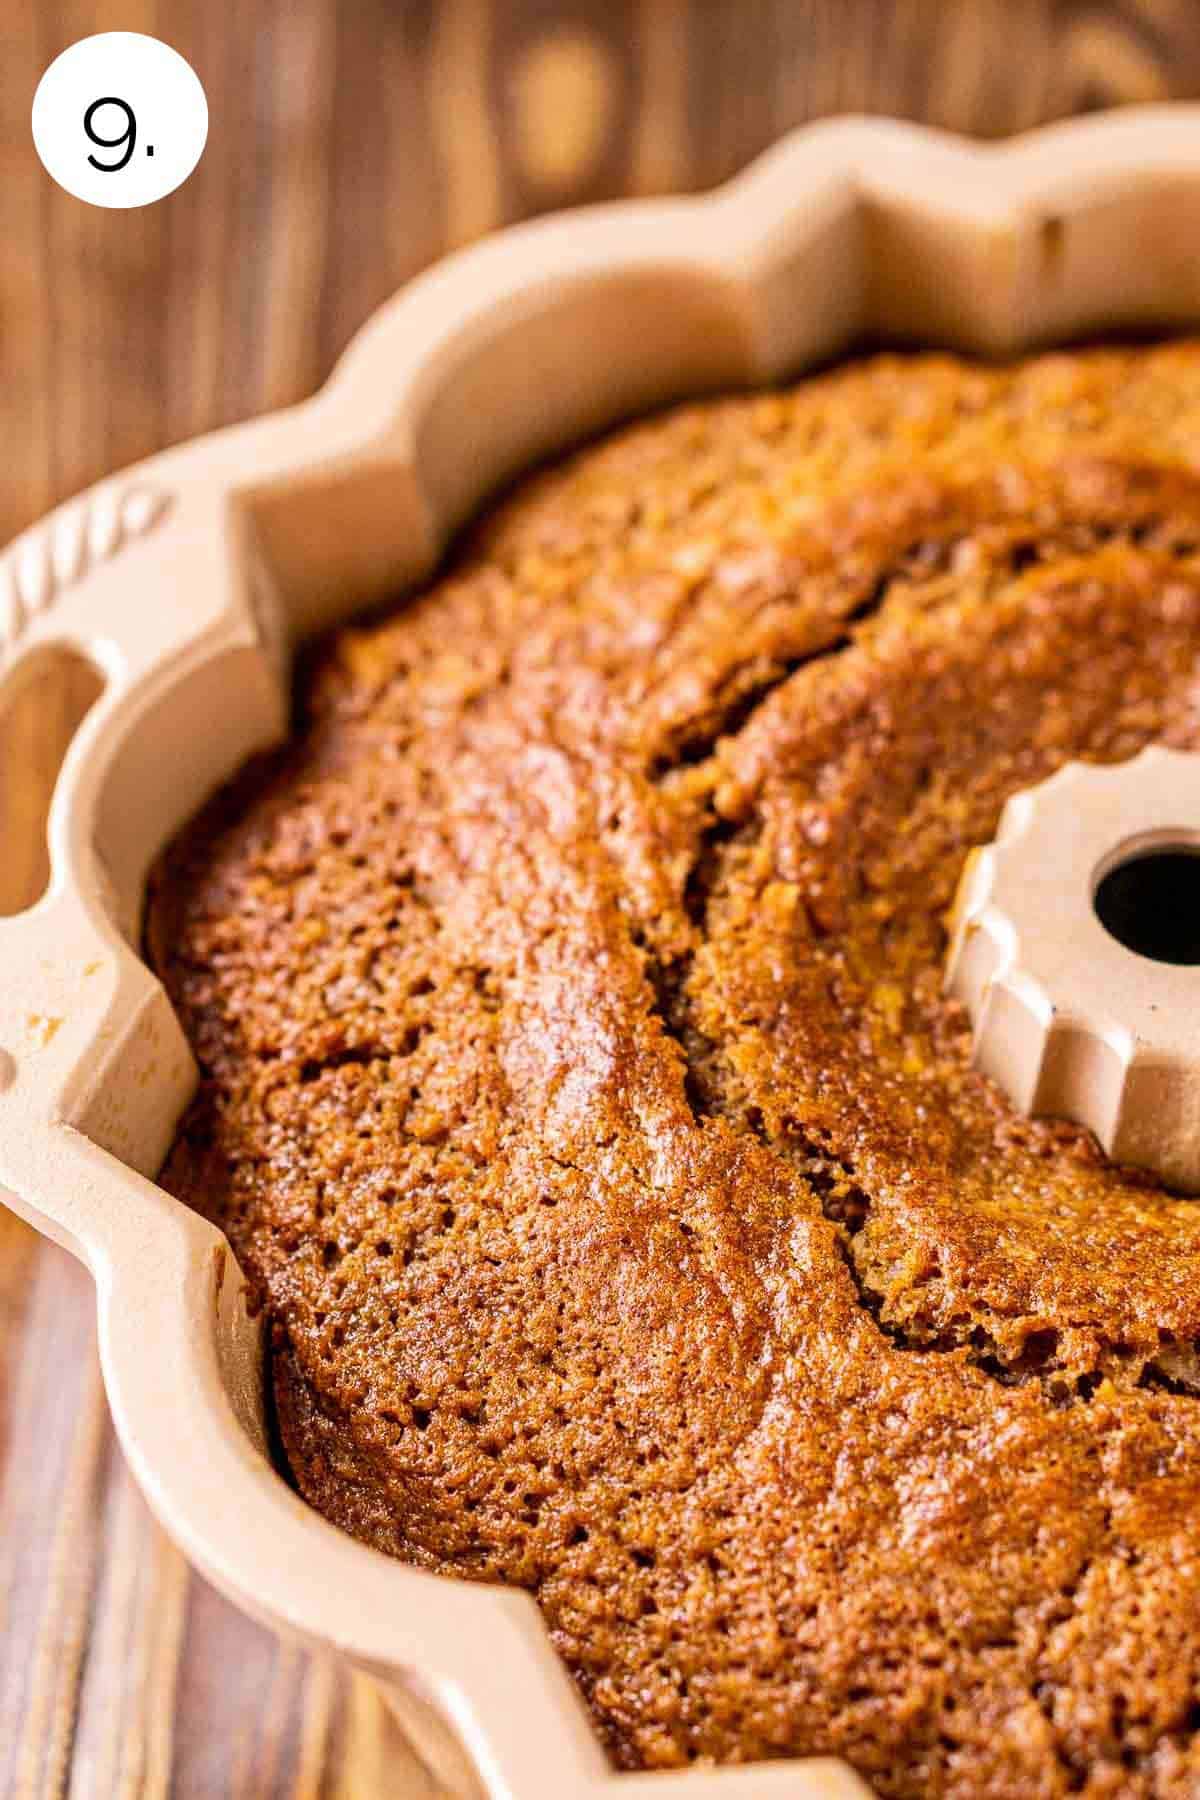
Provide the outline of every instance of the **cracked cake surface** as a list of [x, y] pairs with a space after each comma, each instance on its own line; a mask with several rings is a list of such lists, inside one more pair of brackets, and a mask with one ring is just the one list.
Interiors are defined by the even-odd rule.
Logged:
[[523, 482], [481, 522], [428, 591], [322, 645], [301, 670], [293, 741], [245, 770], [167, 852], [154, 879], [147, 940], [196, 1052], [202, 1081], [162, 1179], [225, 1229], [270, 1323], [272, 1383], [286, 1462], [303, 1495], [359, 1538], [426, 1568], [531, 1590], [616, 1762], [632, 1767], [832, 1752], [892, 1796], [1189, 1796], [1200, 1793], [1200, 1206], [1108, 1161], [1081, 1128], [1022, 1116], [971, 1067], [968, 1021], [942, 993], [947, 914], [968, 850], [992, 837], [1005, 799], [1072, 759], [1121, 760], [1152, 741], [1200, 749], [1200, 346], [1189, 343], [1066, 352], [999, 367], [919, 354], [856, 361], [778, 393], [703, 402], [630, 427]]

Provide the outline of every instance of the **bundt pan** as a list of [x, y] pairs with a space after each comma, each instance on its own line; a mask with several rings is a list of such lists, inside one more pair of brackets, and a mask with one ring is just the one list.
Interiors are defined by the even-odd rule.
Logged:
[[51, 885], [37, 906], [0, 924], [0, 1176], [16, 1209], [87, 1262], [96, 1280], [104, 1377], [122, 1445], [160, 1520], [205, 1575], [258, 1619], [346, 1659], [383, 1682], [430, 1763], [455, 1792], [504, 1800], [620, 1795], [815, 1800], [868, 1792], [846, 1765], [828, 1758], [631, 1776], [611, 1768], [528, 1595], [419, 1573], [349, 1539], [305, 1506], [271, 1465], [264, 1434], [260, 1323], [248, 1316], [241, 1276], [223, 1236], [154, 1184], [196, 1076], [191, 1054], [163, 992], [138, 955], [144, 878], [160, 845], [243, 758], [286, 732], [290, 659], [296, 643], [429, 574], [450, 534], [497, 483], [534, 459], [646, 407], [710, 390], [776, 382], [869, 336], [1003, 354], [1112, 327], [1162, 328], [1200, 323], [1200, 110], [1160, 108], [1052, 128], [993, 149], [894, 124], [844, 120], [803, 130], [712, 197], [611, 206], [518, 228], [453, 258], [408, 288], [365, 328], [324, 390], [304, 405], [164, 454], [84, 494], [23, 536], [0, 562], [0, 702], [61, 645], [85, 654], [106, 682], [63, 765], [50, 817]]

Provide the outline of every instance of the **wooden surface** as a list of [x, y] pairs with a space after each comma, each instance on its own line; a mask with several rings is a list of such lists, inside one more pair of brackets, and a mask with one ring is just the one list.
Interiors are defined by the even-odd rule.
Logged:
[[[292, 400], [313, 388], [370, 309], [442, 250], [527, 213], [566, 203], [716, 183], [794, 123], [842, 110], [876, 110], [992, 135], [1110, 103], [1200, 96], [1200, 7], [1192, 0], [1051, 4], [1044, 0], [542, 0], [119, 0], [5, 0], [0, 10], [0, 442], [0, 541], [101, 474], [178, 439]], [[190, 1572], [147, 1517], [114, 1445], [96, 1369], [89, 1279], [64, 1256], [0, 1211], [0, 1793], [25, 1796], [430, 1796], [433, 1788], [390, 1731], [376, 1698], [243, 1620]], [[33, 156], [28, 113], [36, 80], [54, 54], [81, 35], [117, 27], [159, 34], [189, 57], [207, 88], [212, 127], [205, 157], [186, 187], [159, 205], [131, 214], [87, 208], [55, 189]], [[0, 725], [0, 910], [14, 910], [37, 892], [43, 869], [39, 820], [62, 746], [91, 690], [78, 669], [64, 668]]]

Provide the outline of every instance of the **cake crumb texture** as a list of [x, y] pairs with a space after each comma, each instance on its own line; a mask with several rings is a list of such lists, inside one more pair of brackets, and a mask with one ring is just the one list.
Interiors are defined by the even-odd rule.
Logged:
[[942, 992], [947, 914], [967, 852], [993, 835], [1005, 799], [1071, 760], [1120, 761], [1150, 742], [1200, 749], [1200, 345], [1184, 343], [1058, 353], [998, 368], [934, 355], [876, 356], [772, 394], [694, 404], [627, 429], [524, 482], [481, 523], [428, 592], [324, 645], [301, 673], [295, 740], [244, 771], [168, 851], [154, 880], [147, 938], [203, 1071], [163, 1181], [224, 1228], [271, 1323], [274, 1390], [287, 1462], [307, 1499], [357, 1537], [424, 1568], [530, 1590], [618, 1765], [631, 1768], [833, 1752], [892, 1797], [1197, 1796], [1200, 1788], [1200, 1209], [1137, 1172], [1113, 1166], [1081, 1128], [1023, 1117], [970, 1066], [967, 1018]]

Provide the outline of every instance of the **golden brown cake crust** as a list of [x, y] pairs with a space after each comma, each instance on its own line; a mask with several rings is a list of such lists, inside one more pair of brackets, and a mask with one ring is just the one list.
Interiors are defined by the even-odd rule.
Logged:
[[1074, 757], [1122, 759], [1151, 740], [1200, 749], [1200, 346], [1053, 355], [1001, 370], [931, 356], [874, 358], [774, 395], [694, 405], [628, 430], [526, 483], [480, 527], [442, 580], [383, 624], [341, 634], [304, 676], [296, 742], [242, 775], [173, 848], [157, 878], [150, 941], [201, 1062], [203, 1081], [164, 1180], [224, 1227], [271, 1317], [281, 1433], [298, 1486], [329, 1518], [426, 1568], [528, 1587], [622, 1765], [834, 1751], [893, 1796], [1186, 1796], [1200, 1785], [1200, 1209], [1104, 1159], [1081, 1130], [1022, 1118], [969, 1065], [965, 1020], [941, 995], [945, 916], [968, 848], [991, 837], [1004, 799]]

